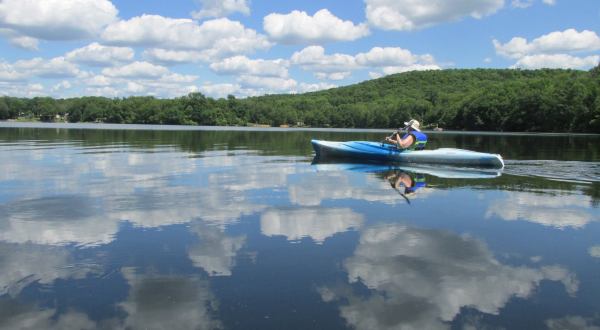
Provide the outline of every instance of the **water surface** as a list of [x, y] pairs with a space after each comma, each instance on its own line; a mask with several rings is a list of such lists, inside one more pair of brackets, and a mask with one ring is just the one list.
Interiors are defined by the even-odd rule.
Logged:
[[[503, 154], [507, 165], [501, 172], [431, 167], [397, 167], [350, 164], [312, 164], [311, 138], [338, 140], [381, 140], [385, 131], [226, 130], [213, 128], [164, 130], [151, 127], [99, 130], [84, 126], [16, 127], [12, 123], [0, 128], [0, 328], [268, 329], [331, 329], [546, 328], [553, 329], [600, 326], [600, 136], [458, 134], [448, 133], [431, 135], [431, 147], [455, 147]], [[397, 182], [406, 177], [419, 184], [417, 189], [408, 189]]]

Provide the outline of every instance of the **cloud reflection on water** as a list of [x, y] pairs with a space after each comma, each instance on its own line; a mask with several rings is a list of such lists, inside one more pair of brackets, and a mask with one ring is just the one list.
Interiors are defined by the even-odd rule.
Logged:
[[338, 233], [360, 228], [364, 221], [363, 215], [355, 212], [348, 208], [315, 208], [311, 209], [303, 208], [301, 209], [272, 209], [267, 211], [262, 214], [260, 224], [262, 233], [267, 236], [276, 236], [280, 235], [284, 236], [291, 241], [298, 241], [305, 237], [309, 237], [314, 240], [317, 244], [322, 244], [326, 238], [330, 237]]
[[340, 314], [350, 326], [360, 329], [438, 329], [449, 328], [449, 324], [460, 312], [462, 307], [470, 307], [485, 313], [496, 314], [514, 297], [528, 298], [541, 281], [546, 280], [561, 282], [568, 294], [575, 295], [578, 289], [578, 281], [573, 273], [562, 267], [554, 265], [537, 268], [505, 265], [495, 259], [488, 247], [482, 242], [473, 238], [439, 230], [421, 229], [394, 224], [376, 226], [362, 229], [359, 244], [353, 255], [344, 262], [344, 267], [348, 274], [348, 283], [360, 283], [372, 290], [370, 296], [364, 297], [359, 295], [349, 286], [322, 287], [319, 291], [324, 301], [340, 301]]
[[561, 229], [567, 227], [578, 228], [582, 228], [591, 222], [600, 220], [600, 216], [594, 210], [589, 207], [592, 203], [591, 197], [579, 194], [566, 194], [558, 192], [547, 191], [543, 193], [525, 192], [504, 192], [505, 197], [494, 201], [490, 204], [486, 213], [486, 217], [498, 216], [502, 219], [510, 221], [519, 220], [527, 221], [547, 226]]

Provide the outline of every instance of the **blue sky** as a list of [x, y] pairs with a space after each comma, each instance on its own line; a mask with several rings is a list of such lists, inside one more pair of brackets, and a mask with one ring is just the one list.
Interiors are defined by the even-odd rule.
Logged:
[[175, 97], [198, 91], [213, 97], [224, 97], [229, 94], [241, 97], [277, 93], [298, 93], [346, 85], [399, 72], [453, 68], [569, 68], [587, 70], [600, 62], [600, 2], [596, 0], [390, 0], [321, 1], [209, 0], [133, 1], [129, 0], [0, 0], [0, 95], [71, 97], [86, 95], [121, 97], [133, 95], [154, 95], [158, 97]]

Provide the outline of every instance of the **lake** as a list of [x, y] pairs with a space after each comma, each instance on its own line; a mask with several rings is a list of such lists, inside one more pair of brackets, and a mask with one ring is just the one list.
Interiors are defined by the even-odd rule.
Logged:
[[[561, 329], [600, 326], [600, 136], [455, 133], [431, 133], [429, 148], [452, 147], [502, 154], [507, 166], [501, 171], [416, 166], [398, 167], [334, 163], [314, 163], [310, 138], [334, 140], [381, 140], [388, 131], [195, 128], [138, 126], [76, 125], [0, 123], [0, 328], [15, 328], [256, 329], [467, 329]], [[406, 178], [415, 184], [409, 188], [397, 183]]]

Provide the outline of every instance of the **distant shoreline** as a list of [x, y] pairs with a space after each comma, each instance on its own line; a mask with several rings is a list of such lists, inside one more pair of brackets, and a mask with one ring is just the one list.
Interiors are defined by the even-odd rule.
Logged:
[[[80, 129], [103, 130], [138, 130], [161, 131], [267, 131], [278, 132], [301, 131], [328, 132], [374, 132], [389, 133], [394, 129], [353, 128], [334, 128], [300, 127], [275, 127], [253, 126], [210, 126], [176, 125], [138, 124], [87, 123], [42, 122], [38, 121], [25, 122], [27, 121], [0, 120], [0, 128], [31, 128], [54, 129]], [[442, 131], [425, 130], [423, 131], [429, 134], [439, 135], [446, 134], [475, 135], [519, 135], [552, 136], [600, 136], [600, 134], [590, 133], [563, 133], [541, 132], [504, 132], [482, 131], [466, 131], [446, 130]]]

